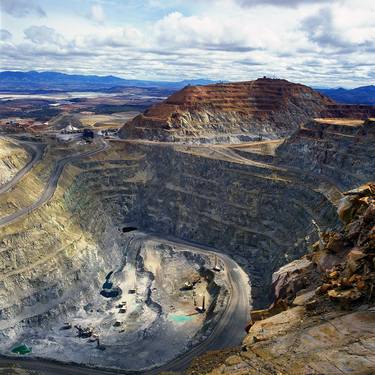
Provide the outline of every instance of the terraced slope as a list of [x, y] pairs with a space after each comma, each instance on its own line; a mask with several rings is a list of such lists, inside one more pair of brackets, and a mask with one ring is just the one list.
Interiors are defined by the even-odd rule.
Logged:
[[11, 180], [26, 164], [29, 158], [29, 156], [27, 152], [24, 148], [20, 147], [15, 143], [5, 139], [0, 138], [0, 187]]
[[334, 102], [308, 87], [282, 80], [264, 78], [249, 82], [218, 84], [205, 86], [189, 86], [174, 94], [162, 103], [154, 106], [125, 125], [121, 132], [122, 137], [169, 141], [214, 142], [242, 141], [262, 136], [268, 137], [285, 136], [311, 117], [316, 117], [328, 104], [333, 106]]
[[[10, 225], [0, 228], [1, 238], [0, 247], [2, 319], [2, 338], [6, 337], [16, 331], [22, 332], [22, 327], [38, 325], [42, 320], [47, 327], [57, 319], [63, 321], [66, 314], [77, 306], [77, 297], [84, 304], [89, 302], [97, 292], [106, 273], [121, 263], [123, 243], [122, 228], [133, 226], [143, 230], [174, 236], [214, 247], [232, 256], [249, 273], [253, 287], [253, 298], [256, 306], [264, 306], [271, 298], [264, 290], [271, 282], [270, 273], [280, 265], [306, 251], [306, 228], [313, 232], [312, 217], [323, 226], [334, 225], [336, 219], [332, 203], [321, 191], [312, 189], [308, 182], [297, 182], [295, 175], [268, 165], [248, 163], [212, 150], [195, 148], [113, 142], [110, 149], [65, 169], [52, 201]], [[291, 223], [296, 227], [292, 236], [289, 230]]]
[[375, 184], [369, 183], [356, 189], [346, 192], [338, 210], [343, 226], [342, 230], [323, 233], [318, 242], [314, 244], [312, 252], [298, 260], [283, 267], [274, 274], [275, 301], [268, 310], [252, 311], [252, 319], [247, 328], [248, 334], [240, 350], [232, 355], [221, 352], [210, 353], [196, 360], [194, 366], [183, 374], [189, 375], [198, 374], [220, 375], [245, 374], [249, 375], [306, 374], [358, 375], [375, 373], [375, 366], [373, 345], [375, 338], [375, 297], [373, 291], [375, 275], [374, 264]]
[[[106, 274], [113, 269], [124, 267], [131, 248], [122, 233], [131, 227], [147, 232], [157, 233], [161, 237], [172, 236], [213, 248], [232, 257], [247, 273], [250, 279], [254, 308], [265, 307], [271, 300], [272, 273], [281, 266], [303, 255], [317, 238], [317, 227], [321, 230], [338, 227], [339, 223], [336, 208], [342, 189], [374, 174], [375, 166], [371, 159], [374, 149], [372, 121], [343, 123], [323, 120], [305, 126], [284, 142], [274, 141], [227, 147], [223, 145], [188, 145], [139, 141], [110, 141], [111, 147], [88, 159], [74, 160], [74, 164], [65, 167], [57, 189], [51, 200], [41, 207], [7, 226], [0, 228], [0, 294], [1, 308], [0, 343], [26, 340], [28, 329], [42, 325], [55, 334], [56, 322], [63, 323], [70, 314], [85, 316], [91, 310], [87, 307], [96, 299]], [[20, 200], [23, 191], [19, 187], [1, 197], [3, 212], [8, 213], [17, 209], [15, 202], [28, 202], [31, 198]], [[35, 182], [37, 196], [42, 189], [42, 182], [49, 179], [37, 168], [29, 177]], [[64, 150], [49, 150], [49, 160], [56, 161], [57, 155], [64, 157]], [[331, 155], [324, 163], [317, 162], [325, 154]], [[142, 260], [139, 261], [137, 270], [142, 268]], [[142, 282], [146, 285], [149, 279], [145, 277]], [[339, 173], [343, 167], [348, 172]], [[45, 174], [51, 173], [51, 167]]]
[[309, 122], [302, 127], [291, 137], [282, 144], [277, 151], [278, 155], [282, 162], [291, 165], [299, 166], [306, 171], [318, 173], [334, 180], [345, 190], [350, 189], [355, 186], [374, 180], [375, 140], [375, 119], [370, 119], [363, 121], [348, 121], [337, 119], [321, 119]]
[[332, 117], [365, 119], [369, 117], [375, 117], [375, 110], [374, 106], [336, 104], [335, 102], [306, 86], [289, 82], [285, 80], [263, 78], [247, 82], [218, 84], [203, 86], [188, 86], [171, 96], [163, 102], [152, 107], [124, 125], [120, 133], [123, 138], [195, 143], [235, 143], [253, 140], [281, 138], [289, 135], [301, 125], [314, 117]]

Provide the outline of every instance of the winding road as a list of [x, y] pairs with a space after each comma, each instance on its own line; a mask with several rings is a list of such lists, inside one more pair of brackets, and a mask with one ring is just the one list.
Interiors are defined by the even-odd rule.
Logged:
[[17, 173], [11, 180], [4, 184], [0, 186], [0, 195], [8, 191], [16, 185], [34, 166], [38, 162], [42, 159], [45, 147], [45, 145], [41, 143], [30, 142], [26, 141], [22, 141], [11, 139], [7, 137], [1, 137], [9, 142], [13, 143], [26, 149], [26, 150], [31, 156], [31, 158], [25, 166], [17, 172]]
[[[59, 178], [66, 164], [87, 157], [92, 156], [109, 148], [109, 145], [102, 139], [100, 139], [101, 146], [95, 150], [87, 151], [83, 153], [77, 154], [63, 158], [57, 161], [52, 171], [51, 176], [43, 192], [39, 198], [32, 205], [25, 207], [10, 215], [0, 218], [0, 227], [11, 224], [20, 218], [28, 214], [37, 209], [51, 199], [56, 189]], [[13, 178], [12, 184], [14, 180]]]
[[250, 289], [246, 273], [239, 267], [237, 263], [228, 256], [219, 252], [215, 249], [197, 244], [177, 239], [172, 237], [165, 238], [150, 234], [144, 237], [145, 240], [149, 239], [174, 246], [176, 250], [183, 251], [187, 250], [193, 253], [198, 253], [206, 255], [216, 255], [224, 263], [224, 271], [228, 281], [228, 286], [230, 290], [228, 302], [219, 321], [213, 328], [209, 336], [205, 340], [171, 361], [157, 368], [138, 371], [128, 371], [111, 369], [87, 367], [68, 363], [63, 363], [49, 360], [26, 358], [20, 358], [15, 361], [14, 358], [4, 357], [0, 357], [0, 369], [10, 367], [16, 363], [18, 367], [28, 370], [32, 370], [44, 375], [112, 375], [116, 374], [131, 375], [156, 375], [164, 371], [180, 371], [186, 369], [194, 358], [208, 351], [221, 349], [240, 345], [245, 335], [244, 327], [246, 326], [250, 318], [250, 301], [249, 303]]
[[[198, 244], [180, 240], [172, 237], [162, 238], [150, 234], [145, 237], [175, 246], [178, 250], [209, 255], [216, 255], [224, 265], [224, 272], [228, 281], [229, 295], [228, 302], [223, 311], [221, 318], [213, 328], [210, 334], [205, 340], [173, 360], [157, 368], [139, 371], [130, 371], [86, 367], [69, 363], [63, 363], [50, 360], [27, 358], [19, 358], [0, 356], [0, 370], [11, 367], [16, 363], [18, 367], [28, 370], [36, 371], [40, 374], [47, 375], [109, 375], [117, 374], [156, 375], [163, 371], [176, 371], [186, 369], [194, 358], [210, 350], [215, 350], [239, 345], [245, 335], [244, 328], [250, 319], [250, 288], [247, 275], [229, 256], [219, 252], [215, 249]], [[60, 159], [55, 165], [50, 178], [41, 196], [31, 205], [0, 219], [0, 227], [10, 224], [38, 208], [51, 199], [56, 189], [59, 178], [66, 164], [70, 162], [94, 155], [107, 149], [109, 145], [100, 138], [101, 146], [95, 150], [89, 151]], [[30, 169], [41, 156], [37, 152]], [[17, 183], [22, 176], [17, 181], [12, 183]]]

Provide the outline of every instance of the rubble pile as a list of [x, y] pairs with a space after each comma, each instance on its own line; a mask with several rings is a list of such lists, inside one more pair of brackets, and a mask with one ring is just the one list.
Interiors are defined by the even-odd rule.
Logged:
[[306, 292], [316, 291], [316, 297], [323, 296], [344, 305], [354, 302], [369, 302], [375, 299], [374, 285], [375, 281], [375, 183], [369, 183], [356, 189], [346, 192], [340, 202], [338, 209], [338, 214], [343, 224], [342, 231], [329, 231], [320, 233], [320, 238], [313, 246], [313, 252], [280, 268], [273, 276], [274, 302], [268, 310], [252, 311], [253, 321], [266, 316], [271, 316], [295, 304], [296, 297]]
[[375, 183], [368, 183], [354, 190], [346, 192], [338, 207], [338, 214], [342, 223], [341, 229], [332, 230], [324, 232], [319, 230], [319, 239], [313, 246], [312, 252], [282, 267], [273, 274], [274, 303], [268, 309], [251, 311], [251, 323], [246, 327], [247, 334], [241, 349], [230, 355], [214, 368], [206, 364], [208, 358], [216, 358], [217, 353], [207, 354], [205, 358], [197, 359], [194, 364], [184, 375], [202, 374], [215, 375], [247, 374], [254, 375], [347, 374], [375, 374], [374, 350], [375, 330]]
[[319, 288], [318, 292], [329, 297], [332, 301], [337, 301], [344, 304], [356, 301], [369, 302], [375, 298], [374, 284], [375, 282], [375, 183], [369, 183], [357, 189], [347, 192], [341, 202], [338, 210], [339, 216], [344, 224], [343, 232], [337, 233], [332, 232], [324, 234], [322, 239], [324, 244], [323, 251], [329, 253], [343, 256], [343, 261], [336, 264], [330, 269], [326, 271], [323, 277], [324, 282]]

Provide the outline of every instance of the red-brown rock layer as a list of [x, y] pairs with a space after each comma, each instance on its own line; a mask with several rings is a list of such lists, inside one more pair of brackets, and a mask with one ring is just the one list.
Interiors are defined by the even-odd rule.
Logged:
[[124, 126], [120, 133], [123, 138], [136, 138], [161, 141], [220, 142], [234, 142], [250, 140], [261, 137], [273, 138], [286, 136], [313, 117], [334, 117], [365, 118], [375, 116], [375, 108], [370, 106], [340, 105], [310, 88], [306, 86], [289, 82], [285, 80], [263, 78], [253, 81], [234, 83], [225, 83], [203, 86], [188, 86], [171, 96], [163, 102], [153, 106]]
[[254, 81], [235, 83], [227, 83], [202, 86], [189, 86], [171, 96], [161, 104], [157, 104], [125, 125], [121, 133], [124, 138], [143, 138], [153, 140], [163, 140], [167, 141], [186, 140], [190, 137], [212, 139], [225, 136], [232, 136], [241, 139], [240, 136], [280, 136], [288, 134], [309, 118], [317, 116], [329, 105], [334, 105], [333, 101], [308, 87], [283, 80], [262, 78]]

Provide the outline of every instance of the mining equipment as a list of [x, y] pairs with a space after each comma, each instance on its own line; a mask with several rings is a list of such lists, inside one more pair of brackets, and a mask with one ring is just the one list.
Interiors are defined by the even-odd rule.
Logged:
[[196, 284], [200, 282], [200, 277], [198, 277], [194, 279], [196, 280], [190, 281], [185, 282], [182, 288], [179, 289], [182, 291], [193, 290]]
[[64, 325], [59, 329], [62, 330], [68, 330], [72, 328], [72, 324], [68, 323], [70, 322], [65, 322]]
[[83, 328], [79, 325], [80, 326], [75, 325], [74, 327], [78, 330], [78, 337], [83, 338], [88, 338], [92, 336], [93, 332], [91, 328], [87, 327], [88, 328]]
[[89, 140], [89, 139], [93, 139], [94, 137], [94, 132], [90, 129], [84, 129], [83, 132], [83, 138]]
[[97, 346], [96, 344], [96, 349], [104, 351], [105, 350], [105, 346], [101, 345], [100, 343], [100, 339], [99, 335], [96, 334], [95, 333], [89, 341], [93, 343], [96, 342]]
[[206, 311], [205, 304], [205, 296], [203, 296], [202, 301], [202, 306], [198, 306], [196, 307], [196, 311], [199, 313], [204, 313]]
[[89, 339], [89, 342], [96, 342], [99, 336], [97, 334], [93, 334]]
[[101, 345], [100, 342], [100, 340], [98, 336], [96, 340], [97, 344], [96, 348], [99, 350], [103, 351], [105, 350], [105, 346]]
[[189, 282], [185, 282], [183, 288], [185, 290], [193, 290], [194, 286], [194, 284], [188, 281]]
[[213, 268], [214, 271], [219, 272], [221, 271], [221, 269], [219, 265], [218, 264], [217, 256], [215, 254], [215, 264]]

